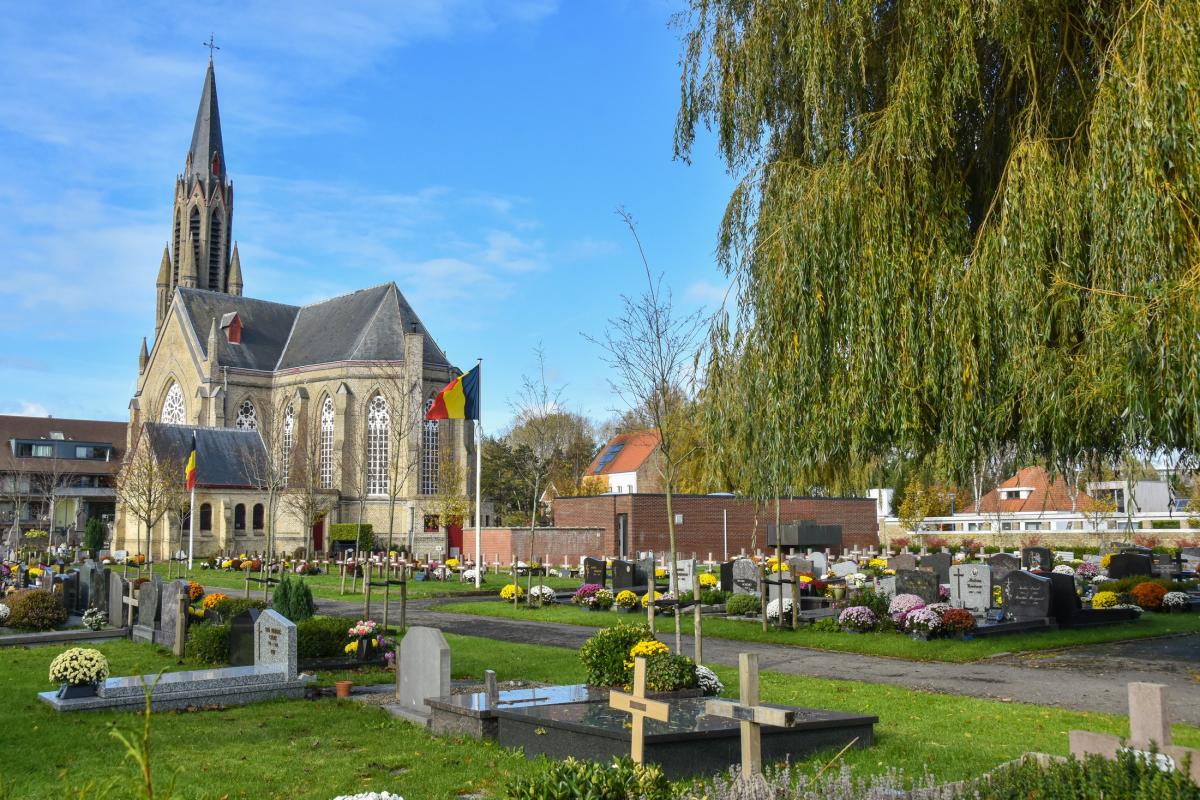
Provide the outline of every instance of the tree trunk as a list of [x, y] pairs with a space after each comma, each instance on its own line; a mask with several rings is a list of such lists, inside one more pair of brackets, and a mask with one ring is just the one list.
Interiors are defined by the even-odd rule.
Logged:
[[[670, 560], [670, 581], [669, 590], [676, 599], [673, 616], [674, 620], [675, 653], [682, 655], [682, 648], [680, 609], [681, 598], [678, 588], [678, 579], [675, 524], [673, 510], [673, 497], [674, 481], [672, 475], [665, 480], [665, 495], [668, 524]], [[653, 601], [653, 595], [649, 600]]]

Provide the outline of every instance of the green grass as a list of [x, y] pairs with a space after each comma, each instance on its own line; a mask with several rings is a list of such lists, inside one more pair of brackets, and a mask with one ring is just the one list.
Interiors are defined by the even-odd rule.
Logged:
[[[471, 791], [495, 798], [511, 775], [528, 774], [534, 765], [492, 743], [436, 738], [375, 708], [324, 698], [318, 701], [279, 701], [216, 711], [155, 713], [151, 736], [155, 780], [162, 786], [174, 779], [178, 798], [274, 798], [326, 800], [340, 793], [384, 789], [409, 797], [450, 799]], [[942, 781], [970, 777], [1029, 751], [1066, 754], [1068, 729], [1076, 728], [1119, 734], [1127, 733], [1127, 722], [1121, 717], [927, 693], [902, 688], [763, 672], [761, 679], [763, 701], [873, 714], [880, 718], [875, 747], [849, 752], [844, 759], [859, 772], [879, 772], [895, 766], [913, 774], [927, 768]], [[141, 725], [136, 714], [112, 712], [57, 714], [35, 698], [35, 692], [53, 688], [44, 680], [49, 660], [66, 646], [0, 650], [0, 699], [7, 735], [0, 740], [0, 763], [14, 798], [61, 798], [65, 782], [77, 786], [135, 773], [117, 743], [105, 733], [112, 724], [129, 733]], [[485, 669], [495, 669], [500, 680], [522, 679], [562, 683], [582, 681], [583, 673], [575, 654], [568, 650], [450, 635], [454, 677], [481, 678]], [[161, 650], [124, 640], [95, 645], [107, 654], [115, 674], [126, 675], [189, 668]], [[1200, 746], [1199, 728], [1176, 724], [1173, 729], [1177, 744]], [[392, 674], [377, 669], [347, 677], [360, 683], [390, 681]], [[717, 668], [730, 697], [737, 693], [735, 670]]]
[[[173, 570], [173, 579], [193, 580], [207, 587], [224, 590], [235, 596], [241, 596], [245, 586], [245, 576], [243, 572], [203, 569], [197, 567], [190, 570]], [[473, 583], [463, 583], [456, 579], [449, 581], [408, 581], [407, 594], [410, 599], [472, 595], [477, 591]], [[341, 579], [339, 574], [328, 575], [324, 574], [302, 578], [311, 588], [314, 598], [332, 600], [354, 600], [362, 597], [362, 581], [358, 580], [356, 591], [351, 592], [352, 580], [347, 576], [345, 594], [340, 594]], [[496, 594], [506, 582], [511, 582], [511, 577], [503, 571], [500, 575], [487, 574], [481, 594]], [[581, 579], [563, 578], [544, 578], [542, 582], [556, 589], [576, 589], [581, 583]], [[261, 597], [262, 584], [251, 582], [251, 595]], [[154, 571], [166, 578], [167, 566], [162, 564], [153, 566]], [[396, 600], [399, 596], [399, 587], [393, 585], [390, 596]], [[380, 602], [383, 596], [382, 586], [373, 590]], [[380, 580], [378, 574], [372, 579]]]
[[[897, 658], [909, 660], [960, 663], [974, 661], [1003, 653], [1027, 652], [1200, 631], [1200, 614], [1167, 614], [1147, 613], [1135, 622], [1103, 627], [1009, 635], [966, 641], [943, 639], [916, 641], [899, 633], [873, 633], [858, 635], [819, 632], [806, 628], [796, 631], [770, 629], [764, 632], [759, 621], [704, 617], [703, 636], [724, 639], [786, 645]], [[503, 618], [527, 620], [536, 619], [561, 623], [597, 627], [632, 621], [645, 621], [644, 613], [626, 615], [613, 612], [591, 612], [566, 603], [534, 610], [501, 602], [480, 602], [439, 603], [437, 610]], [[655, 620], [658, 632], [673, 632], [673, 618], [659, 615]], [[684, 633], [690, 633], [693, 625], [691, 615], [686, 612], [682, 621]]]

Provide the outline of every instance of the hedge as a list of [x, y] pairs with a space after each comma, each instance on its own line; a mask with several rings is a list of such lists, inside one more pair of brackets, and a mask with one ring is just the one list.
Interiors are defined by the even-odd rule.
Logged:
[[332, 541], [355, 542], [357, 551], [369, 551], [373, 549], [374, 543], [373, 528], [372, 524], [339, 523], [330, 525], [329, 537]]

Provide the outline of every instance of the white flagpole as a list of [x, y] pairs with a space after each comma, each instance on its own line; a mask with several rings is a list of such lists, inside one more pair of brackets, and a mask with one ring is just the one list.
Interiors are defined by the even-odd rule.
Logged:
[[189, 525], [188, 569], [190, 572], [193, 567], [193, 555], [194, 535], [196, 523], [196, 516], [195, 505], [196, 495], [194, 485], [191, 491], [191, 497]]
[[477, 361], [477, 374], [479, 401], [479, 419], [475, 421], [476, 457], [475, 500], [475, 585], [477, 589], [481, 587], [482, 581], [481, 524], [481, 483], [482, 419], [481, 394], [482, 384], [481, 367], [482, 360], [480, 357]]

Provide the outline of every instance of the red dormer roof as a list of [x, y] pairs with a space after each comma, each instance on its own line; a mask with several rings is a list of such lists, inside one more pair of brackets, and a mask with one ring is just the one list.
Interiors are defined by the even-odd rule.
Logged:
[[[1060, 475], [1051, 480], [1045, 468], [1037, 466], [1025, 467], [980, 499], [979, 513], [1062, 512], [1072, 512], [1072, 504], [1066, 483]], [[1075, 511], [1083, 511], [1093, 499], [1080, 490], [1076, 498]], [[1025, 498], [1002, 499], [1004, 490], [1030, 489]]]
[[659, 447], [660, 435], [656, 429], [615, 435], [601, 450], [588, 468], [586, 475], [607, 475], [617, 473], [636, 472]]

